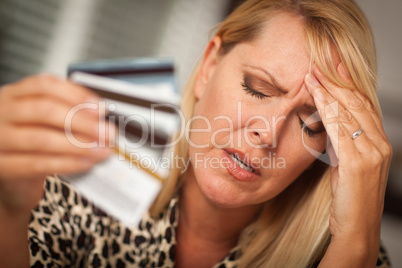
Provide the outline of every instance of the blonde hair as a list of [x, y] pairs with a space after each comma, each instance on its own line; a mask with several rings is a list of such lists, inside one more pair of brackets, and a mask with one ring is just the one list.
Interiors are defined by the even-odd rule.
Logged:
[[[221, 54], [228, 53], [237, 43], [254, 41], [263, 29], [263, 25], [271, 16], [284, 12], [295, 14], [302, 18], [312, 60], [334, 84], [347, 87], [339, 76], [333, 60], [332, 50], [335, 48], [342, 62], [349, 73], [356, 89], [369, 98], [377, 112], [381, 113], [376, 93], [377, 84], [376, 71], [376, 59], [374, 43], [369, 25], [364, 15], [354, 1], [350, 0], [248, 0], [241, 5], [219, 25], [216, 33], [222, 40]], [[276, 197], [265, 204], [264, 209], [257, 220], [243, 231], [239, 241], [241, 250], [240, 267], [309, 267], [322, 258], [330, 241], [329, 220], [332, 197], [330, 186], [330, 173], [328, 167], [317, 159], [312, 168], [306, 171], [291, 185]], [[164, 209], [181, 181], [181, 174], [185, 171], [184, 166], [174, 168], [166, 181], [163, 189], [151, 209], [151, 215], [156, 216]], [[191, 118], [196, 101], [193, 91], [199, 66], [194, 71], [183, 91], [182, 110], [187, 120]], [[174, 154], [188, 160], [188, 144], [183, 138], [175, 148]]]

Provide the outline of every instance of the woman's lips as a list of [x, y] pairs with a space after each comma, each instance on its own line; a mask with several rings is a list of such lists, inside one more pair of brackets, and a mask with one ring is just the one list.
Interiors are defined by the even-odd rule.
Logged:
[[[258, 168], [257, 168], [245, 161], [242, 161], [242, 159], [245, 159], [244, 154], [238, 151], [232, 150], [223, 150], [223, 155], [225, 166], [229, 174], [236, 179], [240, 181], [252, 181], [258, 179], [260, 176]], [[243, 166], [244, 168], [240, 167]]]

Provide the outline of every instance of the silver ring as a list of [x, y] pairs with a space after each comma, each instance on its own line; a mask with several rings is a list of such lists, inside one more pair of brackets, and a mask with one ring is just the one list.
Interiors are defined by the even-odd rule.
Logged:
[[351, 136], [352, 140], [353, 140], [360, 136], [363, 132], [363, 131], [364, 130], [360, 129], [359, 130], [352, 134]]

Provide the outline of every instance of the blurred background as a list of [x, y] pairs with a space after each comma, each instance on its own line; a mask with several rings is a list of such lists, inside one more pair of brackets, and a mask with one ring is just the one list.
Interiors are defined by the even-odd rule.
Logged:
[[[200, 57], [208, 40], [212, 35], [211, 28], [225, 17], [241, 0], [69, 0], [58, 1], [54, 0], [0, 0], [0, 86], [17, 80], [25, 76], [41, 72], [45, 72], [64, 77], [68, 63], [85, 60], [131, 57], [158, 56], [173, 58], [176, 64], [176, 72], [179, 85], [183, 85], [195, 64]], [[379, 63], [379, 79], [380, 83], [379, 94], [384, 114], [384, 125], [394, 150], [394, 154], [387, 191], [382, 231], [382, 238], [390, 254], [393, 267], [402, 267], [402, 102], [402, 78], [400, 67], [402, 60], [402, 18], [400, 14], [402, 10], [402, 0], [357, 0], [371, 23], [376, 41]]]

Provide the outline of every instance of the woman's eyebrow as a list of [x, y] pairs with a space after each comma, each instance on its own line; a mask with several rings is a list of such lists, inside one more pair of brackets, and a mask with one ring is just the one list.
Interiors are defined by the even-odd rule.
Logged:
[[273, 84], [281, 93], [286, 94], [290, 91], [284, 90], [284, 87], [280, 85], [273, 75], [268, 71], [260, 67], [247, 64], [244, 66], [251, 68], [251, 69], [255, 69], [261, 71], [267, 75], [269, 77]]
[[[244, 65], [252, 69], [255, 69], [261, 71], [267, 75], [271, 80], [274, 85], [281, 93], [285, 94], [289, 92], [289, 91], [284, 90], [282, 86], [280, 86], [278, 82], [272, 74], [268, 71], [260, 67], [247, 64]], [[308, 110], [313, 113], [317, 111], [317, 109], [314, 105], [306, 104], [303, 106]]]

